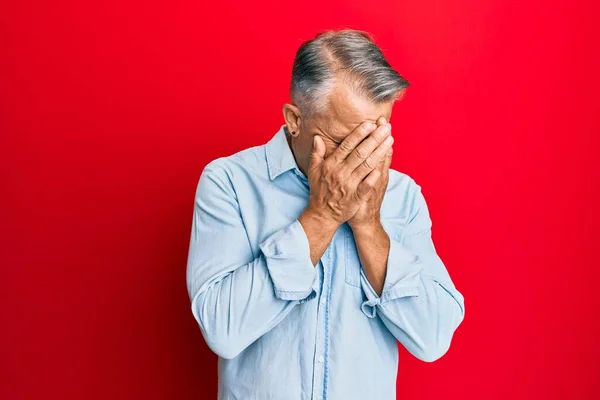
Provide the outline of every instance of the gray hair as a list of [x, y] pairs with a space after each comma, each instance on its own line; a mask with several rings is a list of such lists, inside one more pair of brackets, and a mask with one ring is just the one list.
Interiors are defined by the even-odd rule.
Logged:
[[371, 36], [366, 32], [350, 29], [337, 30], [330, 30], [319, 33], [315, 38], [305, 42], [300, 46], [296, 54], [293, 66], [290, 92], [291, 100], [303, 112], [303, 117], [308, 118], [325, 109], [327, 105], [330, 92], [337, 80], [349, 82], [358, 93], [376, 103], [388, 102], [396, 98], [399, 91], [409, 86], [409, 82], [402, 77], [392, 68]]

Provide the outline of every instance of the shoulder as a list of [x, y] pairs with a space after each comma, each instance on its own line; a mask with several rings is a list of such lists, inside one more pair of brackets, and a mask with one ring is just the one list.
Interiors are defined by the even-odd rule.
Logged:
[[421, 187], [414, 178], [407, 174], [391, 168], [389, 170], [389, 182], [384, 200], [387, 211], [396, 218], [400, 218], [404, 223], [408, 223], [420, 209], [424, 200], [422, 193]]
[[392, 189], [407, 192], [413, 192], [416, 190], [420, 190], [420, 187], [412, 177], [407, 174], [391, 168], [389, 170], [389, 177], [388, 190]]
[[232, 185], [237, 181], [245, 178], [250, 179], [254, 177], [268, 176], [265, 155], [265, 145], [253, 146], [229, 155], [216, 158], [206, 164], [201, 173], [201, 177], [214, 177]]
[[421, 195], [421, 186], [416, 182], [414, 178], [407, 174], [391, 168], [389, 170], [389, 179], [387, 191], [389, 192], [393, 192], [393, 196], [397, 198], [399, 197], [403, 198], [407, 200], [414, 200], [416, 196]]

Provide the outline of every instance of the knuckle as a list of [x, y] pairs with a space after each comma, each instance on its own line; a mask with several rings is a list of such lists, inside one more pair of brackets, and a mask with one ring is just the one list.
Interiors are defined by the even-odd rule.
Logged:
[[368, 156], [367, 151], [363, 148], [360, 147], [355, 150], [355, 152], [356, 156], [360, 159], [366, 159]]
[[374, 161], [372, 157], [369, 157], [365, 159], [364, 164], [368, 169], [373, 169], [375, 168], [377, 164], [375, 160]]
[[339, 148], [344, 152], [350, 152], [354, 146], [353, 145], [349, 140], [344, 140], [341, 144], [340, 142]]

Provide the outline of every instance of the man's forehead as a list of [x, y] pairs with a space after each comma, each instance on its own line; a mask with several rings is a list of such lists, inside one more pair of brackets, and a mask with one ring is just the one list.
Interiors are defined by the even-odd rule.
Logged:
[[354, 90], [351, 85], [345, 84], [340, 84], [335, 86], [330, 94], [328, 103], [327, 112], [321, 115], [318, 121], [319, 128], [325, 131], [335, 139], [341, 140], [351, 133], [357, 126], [366, 121], [376, 122], [379, 117], [383, 116], [387, 119], [389, 119], [393, 102], [383, 103], [375, 103], [365, 97]]

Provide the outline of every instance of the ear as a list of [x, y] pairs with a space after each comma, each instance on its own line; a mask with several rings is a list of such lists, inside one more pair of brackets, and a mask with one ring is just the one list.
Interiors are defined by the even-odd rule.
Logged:
[[297, 136], [300, 130], [301, 118], [299, 108], [292, 104], [284, 104], [282, 110], [285, 123], [289, 132], [295, 132], [294, 136]]

